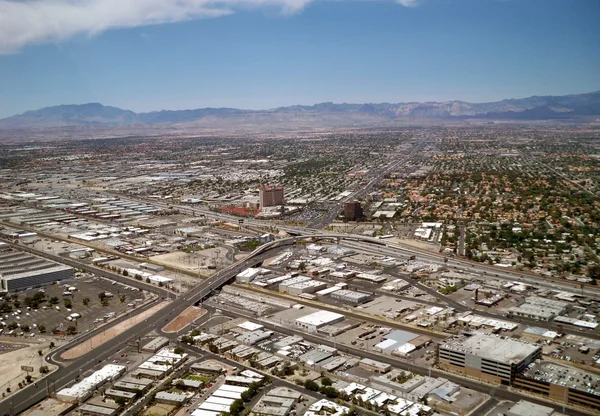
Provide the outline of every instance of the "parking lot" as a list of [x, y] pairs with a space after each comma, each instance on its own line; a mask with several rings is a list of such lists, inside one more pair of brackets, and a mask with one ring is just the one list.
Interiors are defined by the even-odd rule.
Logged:
[[[138, 289], [105, 279], [78, 272], [75, 279], [67, 283], [62, 282], [42, 289], [35, 289], [7, 294], [0, 302], [2, 310], [0, 318], [0, 328], [4, 335], [23, 336], [34, 337], [42, 332], [48, 335], [62, 331], [68, 335], [76, 332], [80, 333], [90, 329], [110, 319], [135, 308], [148, 294]], [[34, 300], [38, 297], [39, 301]]]

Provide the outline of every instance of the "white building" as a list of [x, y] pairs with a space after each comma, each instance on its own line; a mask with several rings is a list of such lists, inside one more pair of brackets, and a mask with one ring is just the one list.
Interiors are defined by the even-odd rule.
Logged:
[[86, 377], [79, 382], [69, 387], [61, 389], [57, 394], [57, 398], [60, 400], [70, 402], [83, 401], [90, 397], [95, 389], [107, 382], [114, 380], [126, 371], [126, 367], [112, 364], [108, 364], [101, 369]]
[[344, 315], [339, 314], [334, 312], [326, 311], [318, 311], [299, 318], [295, 319], [295, 325], [311, 332], [316, 332], [320, 328], [324, 326], [329, 325], [340, 322], [344, 320]]

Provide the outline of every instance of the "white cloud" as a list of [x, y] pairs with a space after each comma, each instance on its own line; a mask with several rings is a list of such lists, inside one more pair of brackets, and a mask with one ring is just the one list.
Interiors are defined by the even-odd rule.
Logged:
[[417, 5], [419, 1], [420, 0], [396, 0], [396, 2], [406, 7], [413, 7]]
[[[300, 11], [314, 0], [0, 0], [0, 54], [15, 53], [26, 45], [62, 41], [78, 34], [96, 35], [112, 28], [126, 28], [206, 18], [213, 18], [231, 14], [240, 9], [272, 6], [280, 8], [284, 14], [291, 14]], [[395, 0], [403, 6], [414, 6], [418, 0]]]

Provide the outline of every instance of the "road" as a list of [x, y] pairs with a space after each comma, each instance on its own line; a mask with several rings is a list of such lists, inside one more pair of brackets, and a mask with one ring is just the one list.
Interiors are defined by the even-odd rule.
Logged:
[[[49, 392], [56, 391], [83, 373], [104, 364], [109, 357], [118, 352], [126, 343], [134, 341], [155, 329], [160, 328], [168, 321], [176, 316], [191, 304], [200, 302], [210, 295], [214, 289], [220, 287], [229, 281], [242, 270], [260, 263], [263, 259], [269, 256], [268, 250], [293, 243], [295, 238], [281, 239], [263, 246], [251, 253], [250, 257], [234, 264], [202, 282], [186, 294], [176, 298], [165, 307], [160, 314], [154, 315], [143, 322], [123, 332], [104, 345], [103, 350], [95, 350], [79, 358], [69, 362], [68, 366], [64, 366], [59, 363], [60, 368], [40, 382], [31, 385], [17, 392], [9, 399], [0, 402], [0, 413], [16, 414], [30, 407], [45, 398]], [[360, 236], [350, 236], [333, 234], [329, 238], [352, 239], [365, 244], [376, 243], [378, 248], [386, 252], [390, 250], [398, 255], [398, 250], [402, 253], [410, 252], [405, 247], [387, 246], [381, 246], [382, 240], [371, 239]], [[512, 272], [506, 272], [487, 266], [472, 265], [472, 269], [485, 272], [491, 268], [496, 276], [501, 275], [515, 280], [519, 275]], [[105, 271], [90, 268], [93, 272], [117, 280], [125, 279], [126, 283], [134, 286], [134, 282], [121, 276]], [[481, 385], [474, 381], [460, 378], [461, 384], [474, 389], [481, 389]], [[506, 390], [499, 398], [511, 400], [522, 397]], [[369, 356], [364, 352], [353, 347], [350, 352], [360, 356]], [[455, 261], [447, 261], [450, 268], [454, 265], [464, 268], [463, 262]], [[96, 335], [101, 329], [86, 334], [82, 339]], [[333, 343], [314, 336], [315, 342]], [[61, 262], [69, 264], [70, 259], [58, 258]], [[78, 268], [83, 268], [80, 263], [74, 262]], [[436, 260], [440, 260], [440, 256], [430, 256]], [[278, 327], [278, 330], [289, 331], [289, 329]], [[57, 349], [56, 353], [63, 352], [64, 348]], [[424, 369], [415, 367], [418, 372]], [[151, 287], [154, 291], [159, 288]]]
[[[309, 334], [298, 330], [293, 327], [280, 325], [261, 320], [261, 322], [267, 329], [281, 333], [285, 335], [297, 335], [301, 336], [306, 340], [313, 343], [327, 345], [345, 351], [346, 353], [387, 363], [395, 367], [417, 373], [427, 374], [433, 377], [442, 377], [458, 384], [464, 387], [491, 395], [494, 399], [514, 401], [525, 400], [547, 406], [550, 405], [558, 409], [562, 405], [554, 404], [550, 404], [546, 401], [527, 395], [522, 394], [505, 386], [491, 385], [467, 378], [444, 372], [431, 367], [423, 367], [391, 356], [360, 349], [353, 346], [344, 344], [343, 347], [338, 343], [328, 338], [321, 336]], [[588, 412], [570, 409], [568, 414], [571, 416], [589, 416], [594, 411]], [[242, 316], [249, 317], [244, 315], [227, 310], [223, 310], [223, 314], [235, 318]]]
[[[158, 313], [118, 335], [108, 342], [104, 344], [102, 349], [96, 349], [75, 360], [69, 361], [67, 366], [60, 362], [48, 359], [60, 367], [41, 381], [20, 390], [9, 398], [0, 402], [0, 413], [4, 414], [15, 415], [25, 410], [47, 397], [48, 393], [55, 392], [82, 374], [89, 370], [100, 367], [107, 363], [107, 359], [119, 351], [129, 342], [133, 342], [157, 328], [161, 328], [170, 320], [182, 312], [191, 304], [198, 303], [211, 294], [212, 290], [225, 284], [241, 271], [261, 261], [269, 255], [261, 253], [266, 249], [262, 248], [254, 252], [255, 256], [243, 260], [218, 273], [214, 276], [205, 280], [183, 296], [178, 297], [173, 300]], [[73, 344], [68, 344], [54, 351], [51, 356], [58, 356]], [[104, 330], [100, 328], [81, 337], [80, 342]], [[153, 306], [156, 300], [140, 310]], [[271, 245], [277, 247], [278, 241]], [[120, 318], [127, 319], [127, 315]], [[116, 319], [115, 323], [121, 321]]]

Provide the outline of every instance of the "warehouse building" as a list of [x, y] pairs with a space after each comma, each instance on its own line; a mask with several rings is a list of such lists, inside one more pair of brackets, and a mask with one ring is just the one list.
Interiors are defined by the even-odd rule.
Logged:
[[306, 330], [310, 332], [316, 332], [320, 328], [325, 326], [334, 324], [340, 322], [344, 320], [344, 315], [339, 314], [334, 312], [320, 310], [320, 311], [315, 312], [296, 319], [295, 321], [295, 325]]
[[15, 291], [52, 284], [57, 281], [73, 279], [73, 268], [50, 260], [27, 253], [16, 251], [8, 251], [0, 254], [0, 291]]
[[508, 338], [483, 334], [477, 334], [469, 337], [456, 339], [439, 346], [439, 366], [469, 376], [500, 384], [510, 385], [517, 374], [523, 371], [531, 363], [541, 357], [542, 352], [541, 347]]
[[348, 305], [357, 306], [369, 301], [373, 298], [370, 294], [362, 292], [347, 290], [342, 289], [335, 291], [330, 294], [331, 298]]
[[108, 364], [101, 369], [94, 372], [94, 373], [69, 387], [59, 390], [56, 397], [60, 400], [70, 402], [83, 401], [90, 397], [95, 389], [107, 382], [114, 380], [126, 371], [126, 367], [112, 364]]
[[169, 344], [169, 339], [165, 337], [156, 337], [146, 344], [141, 348], [141, 351], [154, 353], [161, 349]]

